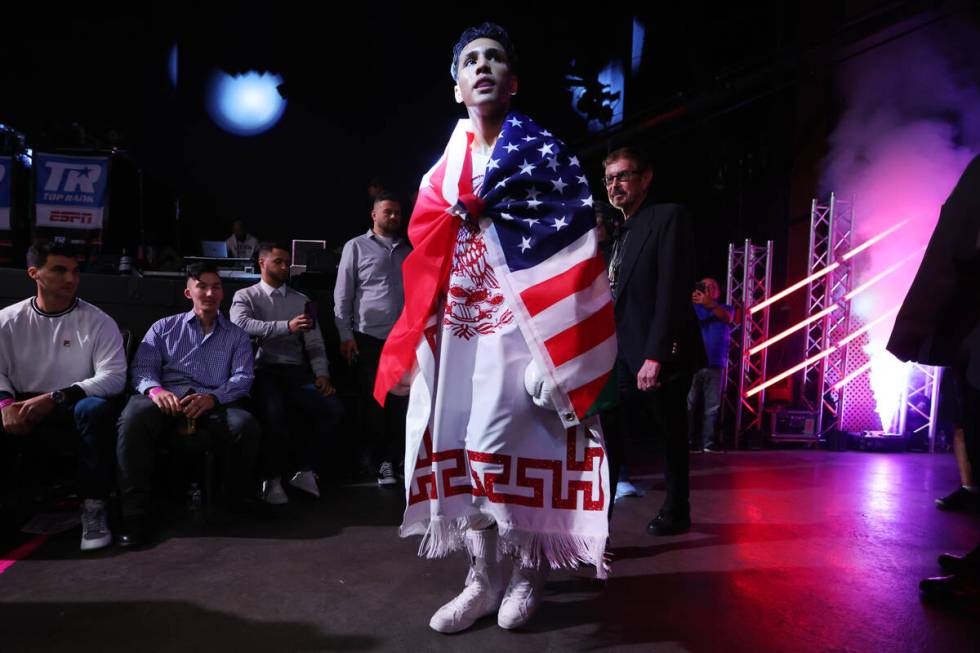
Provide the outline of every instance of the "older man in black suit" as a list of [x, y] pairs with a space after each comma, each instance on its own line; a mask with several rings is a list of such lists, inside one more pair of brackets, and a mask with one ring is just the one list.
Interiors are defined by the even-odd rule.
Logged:
[[[707, 362], [697, 320], [689, 298], [696, 281], [694, 241], [689, 213], [677, 204], [655, 204], [649, 192], [654, 172], [645, 154], [636, 148], [621, 148], [609, 154], [604, 161], [604, 181], [611, 204], [623, 212], [625, 221], [611, 255], [609, 274], [614, 298], [619, 348], [617, 371], [626, 427], [651, 423], [664, 442], [666, 497], [659, 514], [649, 523], [648, 531], [656, 536], [683, 533], [690, 528], [686, 399], [693, 373]], [[610, 473], [616, 477], [621, 462], [624, 434], [610, 433]], [[649, 418], [640, 422], [641, 415]]]

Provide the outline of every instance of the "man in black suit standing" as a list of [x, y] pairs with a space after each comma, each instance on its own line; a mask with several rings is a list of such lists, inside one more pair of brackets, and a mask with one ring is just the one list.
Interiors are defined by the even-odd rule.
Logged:
[[[694, 241], [690, 216], [684, 208], [675, 204], [655, 204], [649, 194], [653, 172], [647, 156], [637, 148], [625, 147], [610, 153], [604, 161], [604, 181], [611, 205], [622, 211], [625, 221], [611, 255], [609, 274], [613, 294], [619, 347], [617, 370], [625, 427], [636, 428], [651, 424], [664, 440], [666, 498], [657, 516], [649, 523], [648, 530], [653, 535], [668, 535], [686, 532], [690, 526], [686, 400], [693, 373], [707, 363], [697, 320], [689, 298], [696, 282]], [[610, 474], [617, 476], [624, 442], [623, 430], [609, 435]]]

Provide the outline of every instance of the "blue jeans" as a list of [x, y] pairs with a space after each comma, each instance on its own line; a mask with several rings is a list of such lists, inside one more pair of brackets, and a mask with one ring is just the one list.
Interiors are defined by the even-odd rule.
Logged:
[[[722, 444], [718, 431], [718, 418], [720, 409], [721, 393], [721, 384], [724, 370], [720, 368], [703, 368], [695, 372], [687, 398], [688, 418], [688, 436], [690, 444], [695, 447], [702, 443], [704, 447], [720, 448]], [[696, 431], [700, 425], [700, 440]]]
[[77, 450], [78, 460], [77, 473], [78, 493], [84, 499], [107, 499], [113, 485], [116, 410], [109, 400], [99, 397], [86, 397], [71, 407], [57, 407], [30, 433], [24, 436], [6, 436], [9, 446], [27, 452], [33, 456], [42, 457], [50, 455], [53, 449], [63, 447]]

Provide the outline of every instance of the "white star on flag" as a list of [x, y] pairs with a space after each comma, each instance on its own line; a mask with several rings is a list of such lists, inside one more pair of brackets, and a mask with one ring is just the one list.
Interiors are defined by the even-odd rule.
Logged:
[[526, 237], [522, 237], [522, 240], [520, 246], [522, 253], [526, 251], [527, 249], [531, 248], [530, 238]]
[[501, 212], [501, 217], [506, 220], [512, 220], [515, 218], [510, 214], [505, 212]]
[[531, 187], [527, 192], [527, 198], [532, 200], [536, 200], [538, 195], [542, 193], [535, 187]]
[[547, 130], [543, 130], [540, 134], [546, 137], [550, 137], [553, 135]]
[[530, 135], [527, 135], [521, 140], [524, 140], [526, 142], [531, 142], [537, 139], [534, 137]]
[[515, 127], [521, 127], [523, 123], [515, 117], [512, 117], [512, 119], [508, 121], [509, 123]]
[[519, 149], [520, 148], [512, 143], [505, 145], [505, 149], [509, 152], [507, 153], [511, 153], [514, 151]]
[[502, 188], [506, 186], [506, 179], [503, 179], [495, 185], [495, 188]]
[[562, 193], [564, 189], [567, 185], [560, 177], [556, 180], [551, 182], [555, 191]]
[[591, 195], [585, 199], [581, 200], [584, 206], [587, 206], [592, 207], [593, 205], [593, 199]]
[[553, 154], [553, 145], [549, 143], [546, 143], [540, 148], [537, 149], [541, 153], [542, 157]]
[[533, 209], [535, 209], [543, 203], [541, 201], [535, 200], [532, 199], [527, 201], [528, 208]]
[[557, 172], [559, 165], [557, 157], [549, 157], [547, 167]]
[[533, 227], [539, 220], [540, 219], [527, 218], [523, 220], [528, 223], [529, 227]]
[[521, 174], [526, 174], [530, 176], [535, 167], [533, 164], [529, 164], [525, 159], [521, 165], [519, 166], [521, 170]]
[[571, 156], [570, 158], [569, 165], [572, 166], [580, 167], [580, 163], [577, 157], [578, 156]]
[[584, 175], [577, 177], [578, 183], [587, 185], [588, 183], [587, 177]]
[[562, 227], [568, 226], [566, 222], [564, 217], [555, 219], [553, 226], [558, 232]]
[[499, 167], [498, 163], [499, 164], [498, 160], [492, 159], [492, 158], [488, 160], [487, 165], [487, 169], [490, 170], [495, 169]]

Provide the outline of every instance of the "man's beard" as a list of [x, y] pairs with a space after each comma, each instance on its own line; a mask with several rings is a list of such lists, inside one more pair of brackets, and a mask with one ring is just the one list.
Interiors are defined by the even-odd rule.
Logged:
[[269, 275], [272, 279], [278, 283], [282, 284], [287, 282], [289, 278], [289, 274], [287, 270], [287, 272], [280, 274], [275, 273], [270, 271]]

